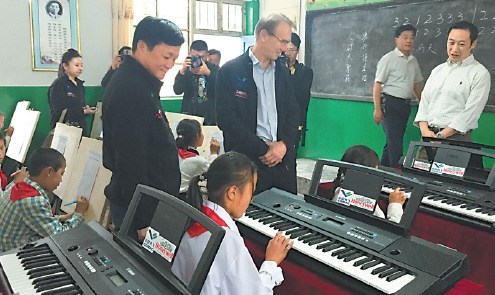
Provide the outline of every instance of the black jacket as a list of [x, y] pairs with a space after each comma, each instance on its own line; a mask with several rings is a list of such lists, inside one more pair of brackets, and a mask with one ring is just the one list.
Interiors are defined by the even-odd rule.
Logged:
[[173, 87], [175, 94], [179, 95], [183, 93], [183, 99], [181, 109], [181, 113], [189, 114], [204, 117], [205, 121], [205, 125], [216, 125], [215, 96], [215, 85], [219, 67], [216, 65], [209, 62], [205, 62], [211, 74], [206, 78], [207, 88], [207, 95], [208, 101], [199, 104], [195, 98], [197, 97], [197, 81], [199, 76], [193, 74], [192, 71], [186, 71], [184, 75], [177, 73]]
[[296, 71], [291, 75], [292, 81], [292, 85], [294, 85], [296, 99], [300, 108], [300, 120], [301, 120], [299, 125], [306, 126], [306, 119], [311, 93], [311, 89], [313, 78], [313, 70], [310, 68], [297, 61], [294, 66]]
[[[176, 144], [167, 119], [163, 111], [160, 101], [159, 92], [163, 83], [152, 75], [139, 63], [133, 58], [127, 58], [115, 73], [106, 88], [103, 103], [103, 163], [105, 167], [112, 171], [112, 180], [105, 190], [105, 194], [112, 202], [116, 202], [125, 207], [129, 205], [137, 184], [144, 184], [166, 192], [173, 195], [178, 195], [180, 184], [180, 174]], [[142, 206], [138, 208], [141, 219], [138, 223], [142, 227], [148, 226], [157, 204], [153, 202], [147, 202]]]
[[[252, 160], [258, 163], [258, 158], [268, 152], [268, 145], [256, 135], [257, 123], [257, 112], [258, 92], [253, 76], [253, 64], [248, 51], [242, 55], [226, 63], [219, 71], [216, 84], [217, 114], [218, 125], [224, 134], [224, 145], [226, 151], [232, 150], [240, 152], [248, 156]], [[277, 114], [277, 140], [286, 143], [287, 151], [284, 161], [288, 159], [295, 160], [295, 147], [297, 127], [299, 123], [298, 108], [293, 88], [290, 82], [290, 72], [282, 60], [277, 60], [275, 71], [275, 87]]]
[[50, 110], [50, 127], [53, 129], [58, 121], [63, 110], [67, 108], [67, 111], [63, 122], [77, 125], [83, 129], [83, 135], [88, 135], [88, 132], [83, 109], [86, 106], [84, 81], [76, 78], [77, 86], [72, 82], [66, 74], [56, 79], [49, 88], [48, 93], [48, 98]]
[[101, 85], [104, 89], [108, 84], [109, 82], [116, 70], [114, 70], [110, 67], [103, 78], [102, 77], [101, 83]]

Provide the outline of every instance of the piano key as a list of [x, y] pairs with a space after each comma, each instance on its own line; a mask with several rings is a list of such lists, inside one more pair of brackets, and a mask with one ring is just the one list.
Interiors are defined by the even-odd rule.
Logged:
[[363, 257], [363, 252], [359, 251], [357, 251], [357, 252], [344, 258], [344, 262], [348, 262], [356, 259], [360, 257]]
[[338, 259], [342, 259], [351, 255], [355, 254], [358, 250], [356, 249], [351, 249], [351, 250], [344, 253], [342, 253], [338, 255], [337, 256]]
[[378, 274], [391, 268], [392, 268], [392, 266], [388, 264], [387, 264], [383, 266], [378, 268], [375, 268], [371, 273], [374, 275]]
[[41, 286], [36, 289], [37, 292], [46, 291], [47, 291], [61, 287], [74, 284], [74, 282], [72, 278], [65, 278], [65, 279], [53, 281], [53, 282], [46, 284], [45, 284]]
[[318, 244], [324, 241], [328, 240], [328, 238], [324, 236], [320, 235], [320, 237], [316, 239], [311, 240], [308, 244], [311, 246], [312, 245]]
[[55, 268], [42, 271], [36, 272], [29, 276], [30, 279], [32, 279], [48, 275], [53, 274], [60, 272], [63, 272], [65, 269], [61, 266]]
[[311, 230], [310, 230], [306, 228], [307, 229], [305, 229], [298, 231], [295, 232], [290, 235], [290, 239], [293, 239], [307, 235], [309, 233], [311, 233]]
[[42, 292], [41, 295], [55, 295], [66, 294], [73, 291], [80, 291], [78, 287], [74, 285], [70, 285], [62, 288], [59, 288], [48, 291]]
[[423, 198], [421, 203], [429, 206], [438, 208], [465, 216], [476, 219], [491, 223], [495, 223], [495, 215], [487, 213], [494, 209], [491, 209], [487, 207], [483, 208], [479, 205], [473, 206], [471, 205], [463, 207], [462, 205], [450, 205], [434, 199], [428, 198]]
[[334, 242], [332, 239], [331, 241], [329, 241], [325, 243], [319, 244], [317, 247], [318, 250], [327, 247], [325, 246], [329, 246], [335, 243]]
[[352, 265], [357, 266], [358, 266], [371, 261], [375, 259], [374, 258], [373, 256], [369, 256], [369, 257], [359, 260], [353, 263], [355, 264]]
[[278, 220], [281, 220], [280, 217], [276, 216], [272, 216], [274, 217], [266, 218], [262, 221], [261, 222], [265, 224], [271, 223]]
[[[367, 256], [361, 256], [364, 258], [358, 260], [344, 261], [345, 259], [339, 259], [332, 255], [334, 251], [338, 251], [344, 249], [348, 249], [345, 251], [351, 251], [355, 248], [335, 239], [334, 243], [328, 244], [333, 238], [328, 237], [328, 239], [323, 241], [318, 244], [310, 245], [298, 239], [292, 240], [293, 244], [293, 250], [300, 252], [356, 279], [363, 282], [384, 293], [389, 294], [395, 293], [416, 278], [414, 275], [407, 273], [389, 282], [384, 278], [380, 278], [376, 275], [371, 274], [373, 269], [387, 265], [377, 258], [372, 258], [371, 262], [354, 265], [361, 260], [368, 260]], [[273, 224], [266, 225], [251, 218], [246, 214], [237, 221], [269, 237], [274, 237], [278, 231], [270, 226]], [[305, 237], [313, 236], [315, 233], [307, 233]], [[319, 244], [324, 245], [329, 245], [324, 248], [318, 248]], [[294, 223], [292, 227], [301, 227]], [[362, 270], [362, 266], [367, 266]], [[316, 233], [318, 235], [324, 234]]]
[[383, 278], [395, 273], [399, 271], [399, 268], [397, 267], [391, 267], [391, 268], [387, 270], [382, 272], [378, 275], [380, 277], [378, 278]]
[[334, 256], [341, 255], [339, 254], [345, 253], [352, 250], [352, 248], [350, 247], [345, 247], [345, 248], [338, 250], [334, 251], [331, 255]]
[[400, 271], [395, 273], [391, 275], [386, 278], [387, 281], [390, 282], [399, 278], [407, 274], [407, 271], [403, 270]]

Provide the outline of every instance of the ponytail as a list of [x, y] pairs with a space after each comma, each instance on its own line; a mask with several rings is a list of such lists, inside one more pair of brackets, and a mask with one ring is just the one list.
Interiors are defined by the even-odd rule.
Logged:
[[187, 149], [188, 146], [193, 146], [196, 142], [197, 138], [201, 135], [201, 126], [199, 122], [195, 120], [189, 119], [183, 119], [178, 123], [176, 130], [177, 133], [176, 144], [179, 149]]

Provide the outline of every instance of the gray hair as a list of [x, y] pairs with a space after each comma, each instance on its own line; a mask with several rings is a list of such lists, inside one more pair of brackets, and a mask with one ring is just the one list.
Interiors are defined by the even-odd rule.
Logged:
[[288, 24], [292, 28], [294, 28], [294, 24], [288, 17], [283, 14], [279, 13], [274, 13], [260, 19], [256, 25], [255, 30], [255, 36], [258, 37], [261, 31], [264, 30], [268, 31], [269, 33], [273, 33], [275, 28], [279, 23], [284, 22]]

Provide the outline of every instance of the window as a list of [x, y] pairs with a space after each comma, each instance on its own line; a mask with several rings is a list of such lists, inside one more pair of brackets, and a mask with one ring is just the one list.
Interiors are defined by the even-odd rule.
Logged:
[[156, 16], [165, 18], [177, 24], [182, 30], [185, 40], [175, 65], [167, 74], [163, 80], [164, 84], [159, 95], [165, 97], [176, 96], [173, 90], [173, 86], [176, 74], [182, 66], [184, 59], [187, 57], [190, 44], [193, 40], [202, 40], [206, 41], [210, 49], [214, 48], [220, 50], [222, 54], [222, 64], [231, 59], [241, 54], [244, 49], [243, 47], [242, 34], [244, 26], [244, 0], [193, 0], [189, 1], [185, 0], [142, 0], [138, 1], [134, 1], [134, 28], [145, 16]]

